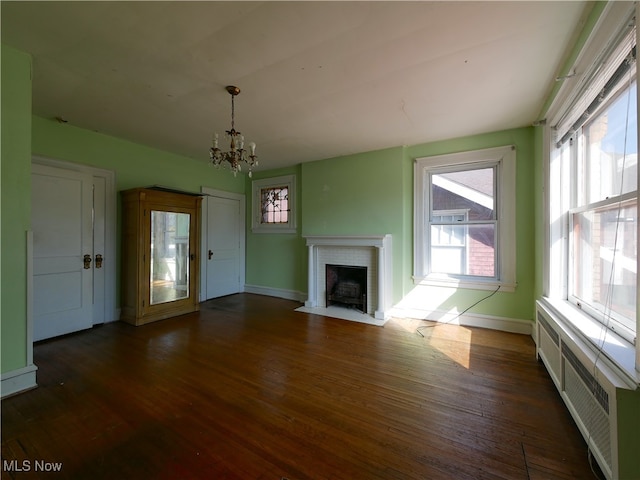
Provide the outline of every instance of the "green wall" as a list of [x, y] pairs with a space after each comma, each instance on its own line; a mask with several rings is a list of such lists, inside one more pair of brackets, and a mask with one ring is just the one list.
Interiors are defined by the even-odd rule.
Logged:
[[27, 248], [26, 233], [30, 228], [31, 119], [31, 60], [30, 56], [3, 45], [1, 51], [1, 131], [1, 144], [0, 148], [1, 166], [0, 176], [1, 188], [0, 206], [1, 204], [1, 242], [0, 251], [1, 299], [0, 303], [1, 369], [3, 373], [27, 366]]
[[397, 302], [402, 296], [402, 268], [398, 260], [403, 257], [404, 242], [400, 241], [402, 237], [404, 224], [403, 205], [403, 147], [397, 147], [388, 149], [351, 155], [320, 161], [302, 164], [302, 235], [350, 235], [391, 234], [393, 243], [393, 282], [394, 286], [393, 299]]
[[[253, 178], [245, 177], [246, 183], [245, 189], [247, 206], [246, 227], [246, 284], [251, 287], [255, 286], [270, 289], [276, 289], [284, 296], [291, 298], [302, 296], [306, 290], [306, 251], [301, 234], [301, 227], [303, 211], [301, 203], [301, 165], [297, 166], [253, 173]], [[296, 193], [295, 198], [297, 233], [253, 233], [251, 229], [252, 201], [252, 180], [275, 177], [293, 174], [296, 178]]]
[[242, 175], [234, 177], [229, 171], [210, 167], [206, 161], [208, 145], [203, 145], [203, 160], [197, 160], [148, 147], [107, 135], [79, 128], [72, 125], [33, 116], [32, 148], [33, 154], [115, 171], [116, 175], [116, 187], [118, 191], [132, 188], [157, 184], [183, 190], [198, 192], [202, 186], [238, 193], [244, 193], [244, 179]]

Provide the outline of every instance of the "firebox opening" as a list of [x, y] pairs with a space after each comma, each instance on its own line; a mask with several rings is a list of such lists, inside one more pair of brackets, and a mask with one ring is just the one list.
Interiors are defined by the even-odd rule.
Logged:
[[336, 265], [326, 264], [326, 306], [339, 305], [356, 309], [363, 313], [367, 314], [367, 267]]

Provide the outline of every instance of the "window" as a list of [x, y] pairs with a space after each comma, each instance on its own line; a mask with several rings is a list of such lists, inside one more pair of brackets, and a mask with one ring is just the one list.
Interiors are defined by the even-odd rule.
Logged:
[[416, 282], [429, 284], [456, 285], [468, 288], [489, 289], [499, 286], [506, 291], [515, 289], [515, 147], [508, 146], [491, 149], [417, 159], [415, 167], [415, 255], [414, 278]]
[[260, 221], [262, 225], [269, 224], [287, 224], [290, 212], [289, 203], [289, 193], [287, 185], [281, 186], [260, 188], [260, 195], [261, 212]]
[[296, 233], [295, 212], [295, 179], [294, 175], [253, 180], [253, 200], [252, 231], [259, 233], [273, 232], [282, 233]]
[[562, 119], [555, 125], [557, 138], [551, 138], [550, 171], [550, 256], [547, 295], [570, 303], [583, 313], [581, 322], [596, 320], [632, 343], [635, 339], [636, 329], [638, 201], [637, 186], [638, 175], [637, 156], [637, 91], [635, 57], [635, 31], [612, 48], [598, 74], [576, 94], [578, 101], [555, 117]]

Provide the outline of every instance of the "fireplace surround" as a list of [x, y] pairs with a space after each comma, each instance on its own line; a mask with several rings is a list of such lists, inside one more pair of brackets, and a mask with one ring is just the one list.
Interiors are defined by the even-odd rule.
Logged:
[[308, 250], [308, 298], [302, 311], [359, 321], [358, 319], [349, 315], [342, 316], [334, 314], [334, 310], [328, 308], [326, 297], [326, 266], [331, 264], [356, 267], [366, 267], [366, 303], [364, 311], [371, 313], [361, 314], [365, 323], [381, 325], [388, 319], [391, 307], [392, 291], [392, 238], [390, 234], [384, 235], [370, 235], [342, 236], [338, 235], [304, 236]]

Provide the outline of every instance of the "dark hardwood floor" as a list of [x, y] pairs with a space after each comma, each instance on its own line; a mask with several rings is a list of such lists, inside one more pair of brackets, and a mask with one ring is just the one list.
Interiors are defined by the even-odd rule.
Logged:
[[[2, 400], [2, 478], [155, 479], [494, 479], [593, 479], [585, 444], [543, 366], [535, 358], [533, 339], [528, 336], [446, 325], [424, 328], [424, 339], [414, 329], [426, 322], [390, 320], [384, 328], [295, 312], [296, 302], [242, 293], [204, 303], [200, 312], [137, 327], [118, 322], [38, 344], [33, 349], [40, 388]], [[62, 468], [58, 473], [44, 473], [45, 463], [49, 469]]]

